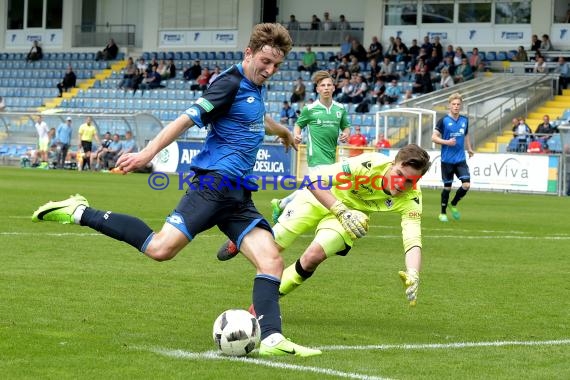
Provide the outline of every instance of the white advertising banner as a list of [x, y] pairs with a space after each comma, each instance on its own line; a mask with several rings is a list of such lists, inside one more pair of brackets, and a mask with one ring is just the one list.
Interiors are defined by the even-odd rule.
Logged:
[[36, 31], [30, 30], [7, 30], [5, 36], [5, 45], [7, 49], [15, 49], [19, 50], [23, 49], [26, 50], [31, 48], [33, 41], [37, 40], [42, 48], [57, 47], [61, 47], [63, 44], [63, 31], [60, 29], [53, 29], [51, 30], [40, 30]]
[[170, 47], [194, 48], [197, 47], [219, 47], [228, 48], [237, 46], [237, 30], [163, 30], [159, 32], [159, 47], [163, 48]]
[[526, 27], [518, 27], [505, 25], [503, 26], [495, 26], [495, 36], [494, 40], [496, 44], [501, 45], [508, 45], [519, 46], [517, 45], [527, 46], [531, 38], [532, 32], [530, 26]]
[[[472, 189], [489, 190], [539, 192], [548, 193], [556, 190], [549, 187], [549, 178], [551, 161], [557, 164], [557, 160], [551, 160], [551, 156], [545, 155], [503, 154], [492, 154], [478, 153], [466, 161], [470, 169]], [[421, 186], [442, 187], [440, 150], [428, 151], [431, 158], [432, 166], [419, 182]], [[456, 177], [453, 184], [454, 188], [460, 186], [461, 183]], [[394, 157], [398, 150], [390, 150], [389, 156]]]
[[488, 25], [482, 26], [475, 24], [470, 24], [463, 28], [458, 28], [457, 33], [457, 39], [455, 43], [458, 45], [471, 46], [479, 46], [492, 45], [494, 31], [493, 27]]
[[565, 50], [561, 47], [566, 46], [570, 46], [570, 24], [553, 24], [551, 28], [550, 38], [552, 43], [556, 50]]

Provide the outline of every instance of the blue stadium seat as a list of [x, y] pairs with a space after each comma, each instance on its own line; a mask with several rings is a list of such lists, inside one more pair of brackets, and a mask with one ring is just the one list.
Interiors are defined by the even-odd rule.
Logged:
[[506, 51], [499, 51], [497, 54], [497, 60], [500, 61], [504, 61], [509, 60], [508, 56]]
[[496, 61], [497, 59], [497, 53], [494, 51], [490, 51], [485, 54], [485, 59], [482, 60], [491, 61]]

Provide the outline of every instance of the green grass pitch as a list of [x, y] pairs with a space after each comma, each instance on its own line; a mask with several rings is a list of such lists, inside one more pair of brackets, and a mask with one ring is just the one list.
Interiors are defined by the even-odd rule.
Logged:
[[[120, 379], [329, 379], [570, 379], [570, 199], [551, 196], [478, 192], [471, 191], [460, 205], [461, 222], [439, 223], [439, 190], [424, 190], [424, 213], [423, 230], [424, 260], [418, 304], [415, 309], [408, 308], [397, 272], [404, 267], [399, 219], [396, 215], [373, 215], [369, 236], [357, 242], [348, 257], [328, 259], [305, 285], [281, 300], [284, 334], [300, 344], [323, 348], [323, 356], [310, 358], [260, 358], [255, 354], [247, 359], [229, 359], [217, 356], [211, 337], [212, 322], [224, 309], [249, 307], [254, 270], [243, 257], [219, 263], [214, 255], [225, 238], [216, 228], [201, 234], [171, 262], [153, 262], [122, 242], [113, 241], [85, 227], [30, 222], [32, 211], [49, 200], [59, 200], [77, 192], [85, 196], [93, 207], [136, 215], [158, 230], [181, 196], [174, 176], [168, 189], [154, 192], [143, 174], [117, 175], [0, 167], [0, 376], [5, 379]], [[270, 217], [269, 199], [286, 194], [282, 191], [262, 191], [254, 195], [259, 211]], [[287, 265], [293, 262], [312, 238], [306, 235], [283, 254]]]

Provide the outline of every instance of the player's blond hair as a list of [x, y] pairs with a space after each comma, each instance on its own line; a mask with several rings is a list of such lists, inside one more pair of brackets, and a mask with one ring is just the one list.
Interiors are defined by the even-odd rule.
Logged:
[[448, 103], [450, 103], [455, 100], [459, 100], [459, 101], [463, 102], [463, 99], [461, 94], [459, 93], [454, 93], [450, 95], [448, 99]]
[[279, 50], [286, 56], [292, 50], [293, 42], [288, 31], [283, 25], [276, 23], [262, 23], [254, 26], [248, 45], [252, 52], [253, 53], [260, 51], [263, 47], [267, 45]]
[[318, 85], [322, 80], [327, 79], [331, 79], [332, 81], [332, 77], [328, 71], [322, 70], [320, 70], [315, 72], [312, 78], [313, 83], [316, 85]]

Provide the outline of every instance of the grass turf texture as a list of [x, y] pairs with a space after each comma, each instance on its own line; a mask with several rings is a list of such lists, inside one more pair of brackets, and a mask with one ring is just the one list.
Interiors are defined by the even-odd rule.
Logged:
[[[172, 261], [161, 263], [151, 261], [126, 244], [106, 238], [87, 228], [49, 223], [34, 224], [29, 220], [34, 209], [49, 200], [59, 200], [77, 192], [85, 196], [93, 207], [136, 215], [158, 230], [167, 214], [175, 207], [182, 193], [172, 185], [164, 191], [152, 191], [147, 183], [148, 175], [136, 174], [124, 176], [97, 173], [0, 168], [1, 213], [0, 248], [2, 255], [0, 278], [0, 373], [3, 378], [141, 378], [252, 379], [257, 377], [277, 379], [363, 378], [430, 379], [472, 378], [570, 379], [569, 256], [570, 199], [550, 196], [472, 192], [460, 204], [461, 222], [439, 223], [439, 191], [424, 190], [424, 260], [417, 308], [409, 309], [396, 271], [404, 267], [399, 220], [395, 215], [373, 215], [369, 236], [358, 242], [347, 257], [329, 259], [305, 285], [281, 301], [285, 335], [301, 344], [323, 348], [323, 356], [312, 358], [280, 358], [233, 361], [209, 357], [203, 353], [215, 349], [210, 335], [214, 319], [226, 308], [248, 308], [254, 271], [243, 257], [224, 263], [216, 261], [216, 251], [225, 238], [216, 228], [201, 234]], [[533, 346], [517, 345], [468, 347], [412, 348], [399, 345], [508, 341], [528, 342], [558, 340], [558, 344]], [[264, 216], [270, 217], [269, 200], [287, 193], [283, 191], [261, 191], [253, 197]], [[287, 265], [293, 262], [312, 239], [308, 234], [283, 253]], [[384, 349], [361, 347], [369, 345], [398, 345]], [[162, 350], [182, 350], [170, 355], [155, 352]]]

